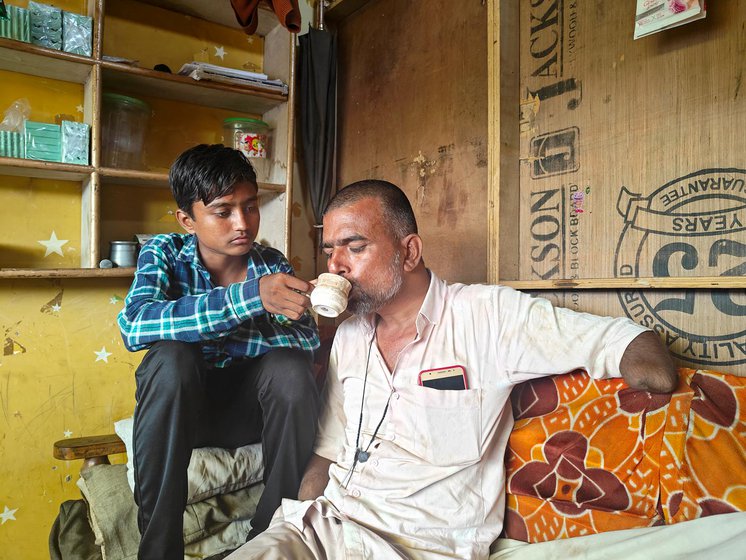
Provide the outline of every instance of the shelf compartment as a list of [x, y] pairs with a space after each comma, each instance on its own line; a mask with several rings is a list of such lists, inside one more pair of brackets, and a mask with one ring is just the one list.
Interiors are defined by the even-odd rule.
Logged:
[[0, 70], [6, 70], [41, 77], [76, 83], [85, 83], [95, 62], [92, 58], [46, 48], [27, 43], [5, 38], [0, 38]]
[[[116, 184], [149, 187], [169, 188], [168, 173], [110, 168], [102, 168], [99, 170], [103, 184]], [[286, 188], [285, 184], [263, 183], [258, 183], [259, 190], [266, 192], [285, 192]]]
[[258, 87], [238, 86], [194, 79], [184, 76], [169, 74], [123, 64], [104, 61], [100, 63], [103, 70], [103, 84], [105, 90], [113, 90], [140, 95], [150, 96], [245, 113], [261, 114], [287, 101], [287, 95]]
[[[202, 0], [145, 0], [145, 3], [215, 23], [232, 28], [238, 28], [238, 23], [229, 2], [206, 2]], [[273, 11], [261, 3], [259, 7], [257, 34], [264, 37], [280, 25], [279, 21]]]
[[79, 181], [89, 177], [93, 169], [91, 166], [85, 166], [79, 165], [14, 158], [8, 158], [0, 157], [0, 175], [23, 176], [45, 179], [53, 179], [71, 181]]
[[30, 269], [8, 268], [0, 268], [0, 279], [12, 279], [19, 278], [26, 279], [67, 278], [125, 278], [132, 277], [135, 271], [134, 267], [123, 267], [121, 268], [102, 269], [96, 268], [69, 268], [47, 269]]

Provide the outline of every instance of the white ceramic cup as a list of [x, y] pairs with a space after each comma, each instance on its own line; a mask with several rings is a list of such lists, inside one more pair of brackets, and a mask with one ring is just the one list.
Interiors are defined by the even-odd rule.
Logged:
[[336, 317], [346, 309], [348, 300], [347, 299], [351, 286], [350, 282], [340, 275], [329, 273], [321, 273], [318, 278], [315, 287], [311, 293], [310, 298], [313, 310], [320, 315], [327, 317]]

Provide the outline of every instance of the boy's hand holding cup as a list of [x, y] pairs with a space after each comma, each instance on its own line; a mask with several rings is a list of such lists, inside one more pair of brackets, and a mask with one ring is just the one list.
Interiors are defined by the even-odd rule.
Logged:
[[259, 279], [259, 293], [263, 305], [268, 312], [277, 315], [282, 315], [292, 320], [299, 320], [310, 304], [308, 291], [312, 289], [312, 284], [292, 275], [282, 273], [277, 273], [263, 276]]

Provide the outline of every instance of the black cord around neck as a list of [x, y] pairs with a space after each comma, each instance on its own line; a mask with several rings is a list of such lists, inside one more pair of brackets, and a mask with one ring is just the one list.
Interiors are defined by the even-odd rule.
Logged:
[[375, 339], [375, 326], [374, 328], [374, 332], [369, 343], [369, 345], [367, 353], [365, 369], [360, 408], [359, 422], [357, 431], [355, 447], [356, 450], [355, 455], [355, 461], [357, 461], [358, 452], [360, 449], [359, 441], [360, 442], [362, 424], [363, 420], [363, 412], [365, 399], [365, 395], [367, 384], [367, 380], [369, 368], [369, 362], [373, 343]]
[[391, 398], [391, 394], [388, 398], [381, 417], [368, 444], [364, 451], [360, 445], [360, 440], [362, 432], [362, 427], [365, 398], [369, 368], [369, 363], [374, 340], [375, 342], [378, 323], [378, 317], [374, 325], [374, 331], [370, 341], [367, 353], [361, 400], [359, 420], [355, 445], [355, 451], [352, 465], [342, 485], [346, 488], [353, 474], [358, 462], [366, 462], [370, 455], [369, 450], [386, 416]]

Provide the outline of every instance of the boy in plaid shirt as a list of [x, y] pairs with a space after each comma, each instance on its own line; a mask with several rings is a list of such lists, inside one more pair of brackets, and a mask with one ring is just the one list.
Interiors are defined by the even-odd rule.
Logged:
[[319, 345], [317, 327], [308, 312], [311, 284], [294, 276], [291, 266], [280, 252], [255, 242], [259, 224], [258, 189], [254, 169], [241, 152], [221, 145], [199, 145], [179, 155], [168, 176], [177, 205], [177, 219], [187, 234], [156, 235], [141, 249], [134, 281], [117, 320], [129, 351], [148, 350], [136, 373], [136, 400], [133, 443], [138, 521], [141, 537], [139, 559], [183, 559], [182, 519], [186, 503], [187, 471], [192, 449], [207, 446], [234, 448], [262, 440], [265, 466], [265, 489], [252, 522], [252, 536], [264, 530], [283, 497], [295, 497], [314, 443], [318, 411], [318, 392], [312, 373], [312, 353]]

